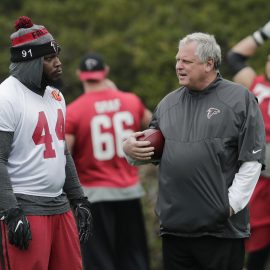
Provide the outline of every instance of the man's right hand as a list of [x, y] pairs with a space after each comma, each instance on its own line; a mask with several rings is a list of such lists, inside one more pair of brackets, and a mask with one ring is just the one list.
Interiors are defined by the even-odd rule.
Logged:
[[29, 246], [29, 242], [32, 238], [31, 234], [30, 225], [28, 221], [26, 216], [24, 214], [22, 209], [18, 207], [14, 208], [11, 208], [3, 212], [1, 216], [1, 220], [5, 220], [3, 221], [7, 224], [8, 230], [8, 235], [9, 243], [16, 246], [17, 247], [22, 250], [26, 250]]
[[136, 132], [129, 136], [123, 143], [123, 149], [126, 155], [136, 160], [144, 161], [146, 160], [150, 160], [152, 155], [154, 155], [154, 147], [148, 146], [150, 145], [150, 141], [139, 141], [136, 139], [144, 134], [143, 132]]

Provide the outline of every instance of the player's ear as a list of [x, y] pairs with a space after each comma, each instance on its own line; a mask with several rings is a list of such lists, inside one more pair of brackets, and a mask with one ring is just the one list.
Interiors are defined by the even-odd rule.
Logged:
[[107, 64], [105, 67], [106, 77], [107, 77], [110, 71], [110, 68]]
[[205, 68], [207, 72], [212, 71], [210, 70], [214, 69], [214, 60], [211, 58], [210, 58], [206, 61], [205, 66]]
[[76, 75], [80, 81], [80, 70], [78, 68], [76, 71]]

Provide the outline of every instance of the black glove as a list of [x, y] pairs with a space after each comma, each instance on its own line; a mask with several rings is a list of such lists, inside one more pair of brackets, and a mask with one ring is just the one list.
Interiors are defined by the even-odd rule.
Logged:
[[16, 246], [17, 247], [22, 250], [26, 250], [29, 246], [29, 242], [32, 238], [31, 234], [30, 225], [28, 221], [21, 208], [11, 208], [3, 212], [3, 216], [0, 218], [7, 224], [8, 230], [8, 235], [9, 243]]
[[84, 198], [75, 199], [71, 201], [71, 204], [74, 210], [75, 218], [76, 216], [78, 226], [80, 242], [82, 243], [86, 243], [92, 233], [92, 217], [90, 209], [92, 204], [88, 201], [87, 197], [82, 197]]

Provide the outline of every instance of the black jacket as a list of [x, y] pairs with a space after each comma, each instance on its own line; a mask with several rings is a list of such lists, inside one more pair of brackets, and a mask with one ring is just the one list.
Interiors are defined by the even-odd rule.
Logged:
[[165, 145], [159, 168], [159, 193], [156, 211], [160, 218], [161, 226], [161, 234], [166, 233], [193, 237], [205, 235], [213, 235], [219, 237], [240, 238], [249, 236], [249, 216], [246, 208], [229, 218], [229, 209], [228, 190], [242, 162], [257, 160], [263, 164], [264, 150], [252, 154], [253, 149], [265, 149], [265, 135], [263, 120], [255, 97], [246, 89], [239, 85], [223, 79], [219, 74], [217, 79], [203, 91], [191, 91], [184, 86], [170, 93], [160, 102], [156, 109], [150, 126], [161, 130], [165, 138]]

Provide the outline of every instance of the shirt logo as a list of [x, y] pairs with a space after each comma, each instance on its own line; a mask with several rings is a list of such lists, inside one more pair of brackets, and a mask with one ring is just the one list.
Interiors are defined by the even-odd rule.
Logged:
[[98, 61], [95, 59], [89, 58], [91, 59], [87, 59], [85, 62], [85, 65], [88, 71], [90, 71], [94, 69], [98, 64]]
[[55, 100], [60, 101], [62, 100], [60, 99], [62, 99], [60, 95], [60, 91], [56, 90], [53, 90], [51, 93], [52, 96]]
[[255, 154], [263, 150], [261, 149], [257, 149], [259, 150], [253, 150], [252, 153]]
[[22, 220], [19, 220], [15, 229], [15, 233], [21, 224], [23, 225], [23, 224]]
[[219, 114], [221, 111], [219, 109], [215, 108], [211, 107], [213, 108], [209, 108], [207, 111], [207, 118], [209, 119], [214, 115]]

